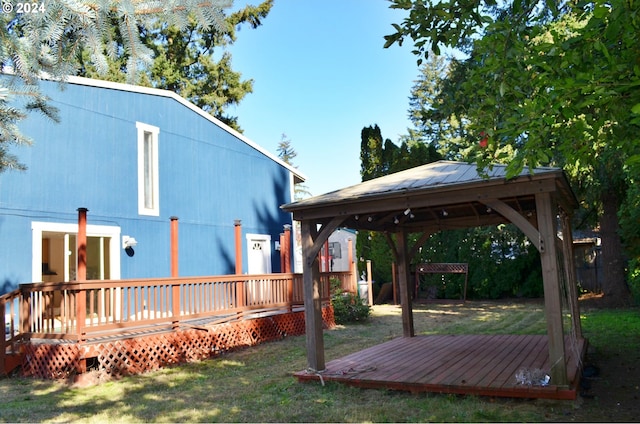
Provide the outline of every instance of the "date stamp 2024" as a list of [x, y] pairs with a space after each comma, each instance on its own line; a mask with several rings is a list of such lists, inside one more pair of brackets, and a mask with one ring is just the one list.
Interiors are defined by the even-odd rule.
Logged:
[[44, 13], [46, 9], [44, 0], [38, 1], [22, 1], [2, 0], [2, 13], [10, 13], [14, 12], [18, 14]]

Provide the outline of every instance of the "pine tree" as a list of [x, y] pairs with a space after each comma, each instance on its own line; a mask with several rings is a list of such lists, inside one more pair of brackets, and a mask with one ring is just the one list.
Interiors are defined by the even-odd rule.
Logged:
[[31, 13], [17, 13], [11, 2], [2, 1], [3, 11], [0, 16], [0, 70], [4, 75], [0, 80], [0, 172], [9, 169], [25, 169], [9, 151], [11, 144], [28, 145], [31, 141], [21, 133], [17, 125], [29, 112], [38, 111], [53, 119], [57, 119], [56, 110], [47, 104], [47, 99], [38, 89], [39, 78], [48, 78], [64, 83], [67, 76], [76, 74], [79, 63], [78, 59], [84, 49], [91, 52], [89, 60], [99, 73], [106, 73], [108, 69], [108, 58], [115, 59], [118, 55], [115, 45], [113, 25], [117, 25], [117, 31], [122, 37], [121, 47], [128, 57], [122, 68], [126, 70], [127, 82], [137, 82], [139, 68], [152, 63], [153, 51], [141, 42], [139, 27], [150, 27], [157, 22], [165, 22], [178, 28], [184, 28], [193, 20], [204, 29], [226, 27], [223, 10], [231, 5], [231, 0], [213, 0], [206, 2], [198, 0], [180, 0], [140, 2], [133, 0], [48, 0]]
[[[249, 93], [253, 92], [253, 80], [242, 80], [242, 74], [232, 69], [231, 53], [222, 49], [236, 42], [236, 33], [244, 24], [256, 29], [268, 14], [273, 4], [273, 0], [264, 0], [260, 5], [254, 6], [249, 5], [233, 13], [224, 16], [225, 24], [221, 27], [201, 28], [194, 19], [183, 27], [171, 25], [164, 21], [156, 20], [151, 27], [140, 27], [141, 40], [145, 47], [153, 52], [154, 62], [138, 69], [139, 75], [138, 84], [172, 91], [180, 95], [236, 130], [241, 131], [237, 118], [228, 114], [230, 106], [236, 105]], [[116, 57], [108, 60], [108, 73], [100, 74], [90, 62], [90, 51], [84, 50], [79, 75], [118, 82], [126, 80], [126, 65], [128, 54], [122, 47], [122, 35], [117, 26], [113, 26], [112, 36], [118, 47]]]
[[[291, 145], [291, 140], [285, 135], [287, 134], [282, 134], [281, 139], [276, 150], [279, 158], [284, 162], [296, 168], [298, 167], [294, 165], [292, 160], [297, 156], [297, 152], [295, 150]], [[300, 183], [295, 184], [294, 191], [294, 196], [295, 200], [300, 200], [307, 197], [312, 196], [308, 189], [308, 187]]]

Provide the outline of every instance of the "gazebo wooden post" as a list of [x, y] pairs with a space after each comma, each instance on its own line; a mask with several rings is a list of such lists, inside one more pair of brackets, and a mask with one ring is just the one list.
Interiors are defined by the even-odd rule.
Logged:
[[572, 324], [572, 328], [577, 338], [582, 338], [582, 334], [580, 316], [578, 303], [577, 280], [576, 276], [573, 246], [573, 239], [571, 225], [571, 216], [562, 209], [560, 214], [561, 220], [561, 226], [563, 237], [563, 251], [565, 276], [569, 294], [569, 305], [571, 312]]
[[410, 285], [409, 270], [409, 263], [407, 237], [405, 231], [396, 232], [396, 243], [398, 276], [400, 297], [402, 313], [403, 337], [412, 337], [415, 335], [413, 317]]
[[549, 350], [551, 384], [562, 386], [568, 385], [562, 316], [560, 283], [558, 261], [556, 247], [556, 209], [549, 192], [535, 194], [538, 223], [538, 229], [540, 236], [540, 255], [542, 266], [546, 321]]
[[317, 236], [316, 224], [311, 221], [301, 221], [301, 240], [303, 252], [303, 287], [305, 311], [305, 326], [308, 366], [310, 370], [317, 371], [322, 371], [325, 369], [324, 346], [322, 322], [322, 309], [320, 281], [320, 264], [318, 258], [318, 250], [314, 250], [314, 240]]

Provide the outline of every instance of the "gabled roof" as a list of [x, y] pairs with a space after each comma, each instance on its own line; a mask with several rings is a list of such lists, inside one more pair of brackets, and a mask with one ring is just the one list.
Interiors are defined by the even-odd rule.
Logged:
[[282, 206], [284, 210], [292, 212], [296, 220], [313, 219], [323, 222], [335, 217], [345, 217], [345, 227], [386, 231], [396, 231], [401, 227], [410, 227], [415, 229], [419, 227], [456, 228], [504, 222], [504, 218], [495, 213], [487, 212], [485, 200], [500, 199], [522, 214], [535, 213], [535, 192], [556, 192], [568, 209], [574, 209], [577, 203], [563, 171], [558, 168], [537, 168], [530, 172], [526, 170], [514, 178], [506, 180], [506, 165], [495, 165], [483, 176], [478, 173], [476, 164], [448, 161], [438, 161], [367, 181], [356, 185]]
[[290, 171], [294, 176], [296, 183], [305, 181], [306, 177], [299, 170], [283, 161], [279, 158], [234, 129], [230, 127], [210, 114], [203, 110], [177, 94], [167, 90], [133, 85], [73, 76], [69, 76], [66, 80], [67, 83], [72, 84], [137, 93], [173, 99], [182, 105], [231, 134], [238, 139]]

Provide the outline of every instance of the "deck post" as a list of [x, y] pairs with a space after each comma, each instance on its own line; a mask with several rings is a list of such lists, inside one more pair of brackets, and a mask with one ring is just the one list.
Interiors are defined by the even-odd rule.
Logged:
[[311, 221], [301, 221], [301, 227], [302, 245], [304, 258], [303, 263], [303, 284], [305, 315], [305, 327], [308, 368], [316, 372], [325, 370], [324, 346], [322, 322], [322, 312], [320, 278], [320, 262], [318, 256], [318, 251], [314, 249], [314, 240], [317, 236], [316, 224]]
[[178, 244], [178, 217], [174, 216], [170, 216], [171, 225], [170, 230], [171, 268], [171, 277], [178, 277], [179, 274], [178, 269], [179, 262], [178, 259], [179, 255]]
[[556, 247], [556, 209], [549, 192], [535, 194], [538, 223], [538, 229], [540, 236], [540, 255], [542, 267], [545, 308], [549, 352], [551, 384], [559, 386], [568, 386], [564, 340], [559, 271]]
[[242, 233], [241, 220], [238, 219], [234, 221], [235, 250], [235, 275], [241, 275], [243, 267], [242, 264]]
[[398, 277], [400, 297], [402, 312], [403, 336], [406, 337], [415, 337], [412, 308], [412, 304], [408, 266], [409, 259], [407, 255], [408, 248], [407, 241], [407, 237], [404, 230], [396, 233], [396, 247], [398, 259]]
[[79, 287], [75, 295], [76, 309], [75, 313], [76, 317], [76, 331], [79, 343], [82, 343], [85, 339], [86, 333], [85, 328], [85, 324], [87, 313], [86, 314], [87, 308], [87, 293], [85, 289]]
[[286, 224], [282, 227], [284, 227], [284, 267], [285, 267], [283, 272], [287, 273], [291, 273], [291, 230], [292, 226], [290, 224]]
[[[4, 337], [0, 337], [0, 376], [5, 376], [5, 366], [6, 344], [7, 346], [6, 339], [6, 334]], [[6, 305], [5, 301], [0, 299], [0, 328], [6, 328], [5, 317], [7, 313]], [[13, 333], [14, 328], [11, 328], [11, 333], [9, 337], [13, 338], [14, 334]], [[11, 312], [11, 317], [13, 314]]]
[[357, 282], [355, 278], [353, 251], [353, 241], [351, 237], [347, 238], [348, 260], [348, 271], [351, 273], [349, 286], [351, 291], [355, 293], [357, 292]]
[[76, 281], [86, 281], [87, 252], [87, 237], [86, 233], [87, 217], [87, 213], [88, 209], [82, 207], [77, 209], [78, 213], [78, 223], [77, 246], [77, 270]]

